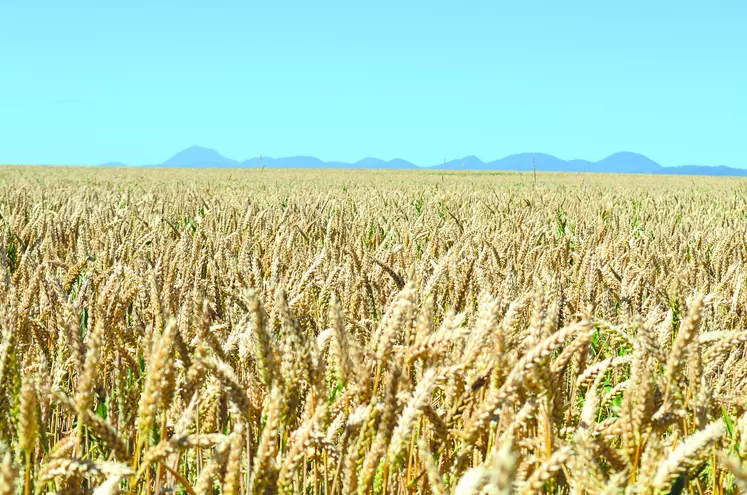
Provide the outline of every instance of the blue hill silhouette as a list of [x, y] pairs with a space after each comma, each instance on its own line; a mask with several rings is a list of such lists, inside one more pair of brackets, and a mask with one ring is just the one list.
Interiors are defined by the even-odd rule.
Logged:
[[193, 146], [178, 153], [159, 165], [157, 166], [166, 167], [208, 167], [229, 168], [238, 166], [240, 162], [225, 157], [221, 155], [216, 151], [211, 149], [198, 146]]
[[497, 160], [485, 162], [475, 156], [470, 156], [427, 167], [418, 166], [406, 160], [396, 159], [387, 161], [371, 157], [353, 163], [339, 162], [326, 162], [313, 156], [297, 156], [278, 158], [265, 157], [246, 160], [241, 162], [223, 156], [215, 150], [198, 146], [193, 146], [178, 153], [162, 163], [151, 167], [186, 168], [313, 168], [443, 170], [504, 171], [532, 171], [535, 163], [537, 171], [655, 174], [728, 176], [747, 176], [747, 169], [719, 166], [708, 166], [692, 165], [665, 167], [638, 153], [626, 152], [616, 153], [596, 162], [579, 159], [565, 160], [543, 153], [524, 153], [511, 155]]

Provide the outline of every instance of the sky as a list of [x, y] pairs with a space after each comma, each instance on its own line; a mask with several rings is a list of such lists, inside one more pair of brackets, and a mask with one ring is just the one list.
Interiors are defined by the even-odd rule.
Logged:
[[545, 152], [566, 159], [598, 160], [618, 151], [638, 152], [668, 166], [690, 164], [747, 167], [747, 4], [744, 0], [512, 1], [381, 0], [376, 2], [277, 0], [150, 1], [0, 0], [0, 163], [87, 164], [116, 161], [132, 164], [160, 163], [184, 148], [199, 144], [238, 160], [259, 156], [313, 155], [325, 160], [355, 161], [364, 157], [403, 158], [424, 166], [473, 154], [487, 161], [522, 152]]

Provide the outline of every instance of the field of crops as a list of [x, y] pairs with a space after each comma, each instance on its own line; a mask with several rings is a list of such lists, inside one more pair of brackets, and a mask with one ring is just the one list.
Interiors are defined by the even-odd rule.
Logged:
[[740, 493], [747, 488], [747, 184], [738, 179], [552, 174], [483, 174], [429, 172], [92, 169], [2, 167], [0, 173], [0, 493], [245, 494], [595, 494]]

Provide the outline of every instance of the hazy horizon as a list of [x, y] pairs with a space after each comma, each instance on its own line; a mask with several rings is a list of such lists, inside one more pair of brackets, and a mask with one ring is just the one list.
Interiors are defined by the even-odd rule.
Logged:
[[173, 154], [167, 159], [161, 162], [127, 163], [117, 160], [110, 160], [99, 163], [0, 163], [4, 165], [79, 166], [87, 167], [104, 166], [138, 168], [149, 167], [204, 168], [235, 168], [256, 167], [281, 168], [325, 168], [326, 164], [334, 168], [388, 168], [441, 169], [450, 170], [460, 169], [473, 170], [527, 170], [535, 167], [539, 171], [586, 171], [586, 165], [592, 166], [590, 171], [607, 172], [626, 173], [626, 170], [637, 169], [639, 173], [646, 173], [645, 169], [652, 167], [670, 170], [681, 169], [680, 173], [693, 173], [698, 176], [702, 171], [706, 175], [730, 175], [729, 170], [740, 176], [747, 175], [747, 166], [730, 167], [718, 164], [706, 165], [692, 163], [674, 164], [661, 164], [640, 153], [628, 151], [619, 151], [604, 157], [600, 160], [589, 160], [583, 157], [577, 157], [569, 159], [541, 152], [521, 152], [499, 157], [486, 158], [474, 155], [469, 155], [435, 163], [417, 163], [400, 157], [391, 159], [369, 156], [350, 161], [326, 160], [310, 155], [274, 156], [263, 155], [247, 157], [225, 156], [218, 150], [197, 145], [193, 145]]
[[[198, 145], [193, 145], [183, 150], [180, 150], [162, 162], [144, 163], [126, 163], [116, 160], [112, 160], [97, 164], [83, 164], [87, 165], [94, 165], [155, 166], [165, 164], [181, 155], [196, 150], [200, 153], [207, 152], [214, 153], [223, 158], [235, 161], [239, 164], [259, 159], [271, 160], [306, 157], [320, 160], [327, 163], [342, 163], [353, 164], [369, 160], [379, 160], [387, 162], [403, 161], [420, 168], [431, 168], [449, 162], [475, 158], [484, 163], [493, 162], [516, 156], [532, 155], [556, 158], [568, 162], [580, 161], [595, 163], [619, 155], [634, 155], [643, 159], [651, 159], [645, 155], [631, 151], [623, 150], [608, 155], [599, 160], [590, 160], [581, 156], [570, 158], [562, 157], [542, 152], [525, 151], [497, 157], [483, 157], [475, 155], [468, 155], [434, 163], [417, 163], [402, 157], [398, 157], [387, 159], [375, 156], [365, 156], [351, 161], [329, 160], [306, 154], [287, 156], [272, 156], [264, 155], [243, 157], [239, 156], [226, 156], [218, 150]], [[679, 167], [692, 165], [713, 167], [724, 166], [720, 164], [705, 165], [690, 163], [683, 163], [679, 164], [658, 164], [664, 167]], [[733, 168], [747, 168], [746, 166]]]

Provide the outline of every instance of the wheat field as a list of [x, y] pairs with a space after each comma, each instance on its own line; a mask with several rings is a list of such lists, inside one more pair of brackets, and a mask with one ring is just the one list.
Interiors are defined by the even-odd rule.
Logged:
[[240, 170], [154, 170], [29, 167], [3, 167], [0, 178], [0, 494], [383, 494], [720, 494], [747, 491], [747, 266], [747, 182], [735, 179], [555, 174], [480, 173]]

